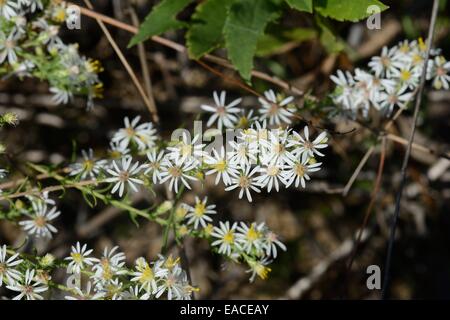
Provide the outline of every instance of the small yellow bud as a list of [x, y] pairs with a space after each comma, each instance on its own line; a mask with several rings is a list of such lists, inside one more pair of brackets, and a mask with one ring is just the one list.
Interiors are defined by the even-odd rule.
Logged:
[[55, 258], [52, 254], [47, 253], [46, 255], [41, 258], [40, 263], [43, 267], [49, 267], [53, 265]]
[[17, 114], [16, 114], [12, 112], [8, 112], [2, 115], [2, 117], [3, 121], [8, 124], [13, 126], [17, 125], [19, 121], [18, 118]]
[[166, 212], [172, 209], [173, 208], [173, 204], [172, 202], [167, 200], [168, 201], [164, 201], [156, 210], [155, 214], [158, 215], [164, 214]]

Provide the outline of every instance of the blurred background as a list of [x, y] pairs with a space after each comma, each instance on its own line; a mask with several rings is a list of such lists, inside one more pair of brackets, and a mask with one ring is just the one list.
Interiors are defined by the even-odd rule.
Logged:
[[[389, 230], [389, 219], [393, 212], [395, 195], [399, 184], [401, 163], [405, 149], [403, 145], [387, 140], [386, 157], [381, 185], [367, 229], [351, 270], [347, 273], [346, 268], [355, 234], [362, 222], [370, 201], [380, 159], [380, 149], [376, 147], [346, 196], [341, 192], [375, 138], [370, 128], [379, 126], [376, 120], [362, 125], [341, 117], [333, 117], [323, 120], [322, 110], [313, 110], [304, 105], [303, 117], [338, 132], [352, 131], [346, 134], [332, 134], [322, 169], [304, 190], [290, 189], [268, 195], [256, 195], [253, 203], [238, 199], [235, 192], [225, 192], [208, 178], [204, 187], [185, 193], [182, 201], [193, 204], [195, 195], [208, 195], [211, 202], [217, 204], [217, 220], [264, 221], [279, 235], [288, 248], [273, 264], [269, 279], [250, 284], [244, 267], [223, 260], [210, 252], [206, 241], [186, 238], [185, 242], [193, 284], [202, 288], [196, 297], [207, 299], [267, 298], [310, 299], [373, 299], [379, 297], [379, 290], [369, 291], [366, 286], [366, 267], [373, 264], [383, 267]], [[105, 85], [104, 98], [96, 100], [93, 111], [86, 111], [86, 101], [81, 98], [66, 106], [52, 107], [47, 85], [31, 79], [22, 82], [12, 78], [0, 82], [0, 113], [12, 111], [18, 113], [20, 122], [18, 126], [1, 130], [1, 140], [8, 146], [4, 165], [17, 175], [28, 170], [25, 166], [26, 161], [64, 166], [72, 162], [83, 149], [93, 148], [97, 156], [105, 155], [112, 132], [123, 126], [123, 118], [139, 115], [149, 121], [150, 116], [135, 87], [95, 20], [82, 16], [82, 30], [61, 30], [65, 42], [77, 42], [83, 54], [101, 61], [104, 69], [100, 76]], [[403, 199], [392, 265], [391, 298], [406, 299], [450, 298], [450, 182], [449, 161], [438, 156], [449, 150], [450, 108], [450, 92], [427, 89], [419, 118], [415, 142], [437, 151], [433, 154], [413, 150]], [[345, 48], [341, 53], [332, 53], [316, 36], [307, 40], [287, 39], [280, 46], [268, 48], [261, 45], [255, 64], [256, 69], [272, 74], [321, 99], [334, 88], [328, 77], [338, 69], [352, 70], [356, 67], [365, 67], [372, 56], [379, 54], [383, 46], [392, 46], [404, 39], [426, 38], [432, 1], [424, 0], [385, 1], [390, 9], [381, 13], [381, 30], [368, 30], [365, 21], [357, 23], [334, 23], [333, 27]], [[257, 106], [257, 98], [192, 61], [187, 56], [153, 42], [146, 41], [146, 58], [152, 83], [154, 99], [161, 119], [160, 132], [163, 137], [169, 138], [172, 130], [180, 126], [191, 128], [194, 120], [199, 117], [200, 105], [211, 101], [213, 90], [226, 90], [230, 98], [244, 96], [243, 106]], [[153, 260], [160, 251], [162, 230], [155, 223], [140, 221], [140, 228], [136, 227], [127, 214], [99, 204], [94, 208], [89, 207], [77, 191], [68, 191], [56, 202], [62, 213], [56, 224], [60, 232], [51, 242], [38, 244], [39, 252], [50, 252], [59, 257], [66, 255], [72, 243], [80, 239], [99, 251], [105, 246], [119, 245], [126, 254], [130, 264], [141, 255]], [[97, 0], [94, 4], [96, 11], [131, 25], [134, 13], [142, 21], [156, 1]], [[434, 43], [446, 58], [450, 57], [450, 6], [442, 0]], [[128, 32], [108, 26], [142, 83], [143, 75], [137, 47], [126, 49], [130, 36]], [[281, 25], [287, 28], [314, 28], [313, 16], [289, 10], [281, 19]], [[0, 243], [18, 244], [25, 238], [19, 228], [8, 222], [0, 221]], [[135, 207], [144, 207], [164, 201], [164, 191], [156, 189], [156, 196], [148, 193], [137, 194], [133, 199]], [[393, 134], [407, 138], [411, 125], [411, 111], [406, 111], [390, 130]], [[260, 93], [270, 88], [279, 89], [255, 78], [252, 87]], [[166, 32], [165, 37], [184, 44], [184, 32]], [[217, 67], [225, 76], [239, 80], [239, 76], [233, 71]], [[193, 14], [188, 6], [180, 18]], [[296, 129], [304, 128], [305, 123], [298, 122]], [[296, 96], [296, 102], [301, 105], [303, 100]], [[219, 50], [216, 55], [226, 56]]]

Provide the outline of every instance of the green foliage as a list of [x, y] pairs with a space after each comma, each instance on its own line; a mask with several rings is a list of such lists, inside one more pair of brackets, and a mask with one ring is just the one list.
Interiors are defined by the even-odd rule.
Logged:
[[286, 0], [286, 1], [289, 5], [291, 7], [297, 10], [306, 12], [311, 13], [313, 12], [313, 0]]
[[314, 0], [314, 9], [323, 16], [332, 18], [339, 21], [351, 21], [355, 22], [368, 17], [372, 13], [368, 13], [367, 10], [369, 7], [375, 5], [379, 7], [381, 12], [389, 8], [378, 0], [354, 0], [350, 1], [346, 0]]
[[176, 15], [189, 4], [193, 0], [163, 0], [157, 5], [156, 5], [139, 28], [138, 34], [133, 37], [130, 42], [129, 47], [133, 46], [140, 42], [146, 40], [155, 35], [161, 34], [167, 31], [182, 28], [187, 24], [176, 19]]
[[219, 46], [223, 39], [222, 31], [224, 26], [228, 10], [233, 1], [231, 0], [208, 0], [210, 1], [205, 1], [198, 5], [195, 12], [192, 17], [193, 22], [187, 33], [186, 38], [189, 56], [192, 58], [197, 59]]
[[[178, 21], [176, 17], [193, 0], [163, 0], [154, 7], [141, 26], [138, 33], [130, 42], [130, 46], [167, 31], [182, 28], [186, 28], [186, 44], [190, 58], [197, 59], [217, 48], [221, 47], [227, 49], [228, 57], [244, 80], [250, 81], [254, 55], [263, 56], [275, 54], [288, 42], [294, 41], [299, 43], [313, 38], [319, 35], [322, 43], [329, 52], [337, 52], [344, 48], [343, 44], [335, 35], [331, 26], [325, 18], [341, 21], [358, 21], [369, 16], [367, 10], [370, 5], [377, 5], [382, 11], [388, 8], [378, 0], [211, 0], [200, 1], [191, 17], [189, 22]], [[290, 36], [283, 32], [277, 34], [265, 33], [268, 25], [278, 25], [275, 21], [284, 11], [289, 8], [314, 15], [318, 31], [309, 29], [296, 28], [296, 34]]]
[[329, 53], [335, 53], [340, 51], [344, 49], [344, 44], [334, 33], [329, 23], [326, 19], [319, 16], [316, 16], [316, 22], [320, 29], [320, 41], [325, 48]]
[[281, 32], [277, 32], [276, 34], [265, 34], [259, 38], [257, 48], [256, 56], [267, 56], [279, 53], [287, 43], [296, 43], [298, 44], [304, 41], [313, 39], [317, 37], [317, 31], [312, 28], [296, 28], [289, 30], [285, 30]]
[[268, 23], [278, 17], [279, 13], [276, 6], [271, 1], [251, 0], [242, 0], [244, 1], [235, 2], [231, 7], [227, 18], [224, 27], [225, 42], [229, 58], [236, 67], [240, 74], [246, 81], [250, 80], [253, 63], [253, 58], [255, 54], [258, 40], [263, 34]]

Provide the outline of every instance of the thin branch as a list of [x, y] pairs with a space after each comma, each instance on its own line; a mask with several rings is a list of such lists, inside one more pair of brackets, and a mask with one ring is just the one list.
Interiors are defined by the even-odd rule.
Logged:
[[[412, 143], [411, 147], [416, 150], [435, 155], [443, 158], [450, 159], [450, 152], [442, 153], [440, 153], [432, 149], [416, 143]], [[408, 140], [399, 136], [392, 134], [387, 134], [386, 137], [387, 139], [403, 145], [408, 145]]]
[[45, 192], [49, 192], [49, 193], [53, 192], [60, 191], [70, 188], [77, 188], [90, 185], [96, 185], [100, 183], [102, 183], [96, 180], [88, 180], [84, 181], [80, 181], [80, 182], [63, 185], [50, 186], [42, 189], [37, 188], [25, 191], [12, 194], [8, 194], [0, 196], [0, 201], [4, 200], [8, 200], [22, 197], [27, 196], [35, 195], [39, 195]]
[[361, 241], [363, 230], [365, 230], [374, 205], [377, 197], [377, 195], [380, 189], [382, 176], [384, 168], [385, 161], [386, 147], [386, 139], [384, 136], [382, 139], [379, 165], [376, 179], [374, 188], [372, 193], [370, 202], [368, 207], [362, 224], [360, 228], [351, 254], [349, 260], [347, 267], [347, 276], [350, 271], [355, 257], [359, 246]]
[[375, 148], [375, 146], [371, 146], [366, 152], [355, 170], [346, 185], [342, 193], [345, 197], [347, 195], [351, 187], [362, 169], [369, 158], [372, 154]]
[[[129, 64], [127, 60], [117, 44], [101, 19], [96, 18], [96, 20], [109, 42], [112, 47], [118, 56], [124, 67], [129, 75], [142, 98], [148, 109], [151, 115], [152, 119], [155, 123], [159, 123], [159, 118], [154, 102], [153, 104], [147, 96], [142, 86], [133, 70]], [[92, 3], [88, 0], [84, 0], [85, 4], [91, 9], [93, 9]]]
[[[143, 43], [139, 43], [137, 46], [142, 72], [142, 74], [144, 81], [146, 91], [153, 110], [157, 110], [155, 100], [153, 94], [153, 88], [147, 60], [146, 55], [145, 47]], [[135, 26], [139, 25], [138, 17], [133, 7], [129, 6], [129, 11], [132, 21]]]
[[400, 210], [400, 204], [406, 179], [406, 170], [408, 165], [415, 133], [417, 120], [426, 80], [427, 66], [430, 54], [431, 46], [433, 42], [434, 32], [439, 6], [439, 0], [434, 0], [433, 3], [430, 26], [427, 39], [427, 46], [419, 87], [414, 110], [413, 121], [408, 142], [407, 148], [405, 153], [401, 170], [401, 180], [398, 192], [396, 198], [395, 209], [393, 219], [391, 226], [388, 248], [384, 270], [384, 277], [381, 298], [385, 299], [388, 291], [390, 278], [390, 269], [397, 224]]

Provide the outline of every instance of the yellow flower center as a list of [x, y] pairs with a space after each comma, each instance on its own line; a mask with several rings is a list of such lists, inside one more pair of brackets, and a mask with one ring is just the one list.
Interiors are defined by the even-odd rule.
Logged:
[[239, 179], [239, 186], [242, 188], [248, 188], [250, 184], [250, 181], [248, 177], [246, 176], [241, 176]]
[[128, 127], [125, 129], [127, 136], [132, 137], [135, 135], [135, 131], [132, 127]]
[[183, 144], [180, 148], [181, 153], [182, 157], [186, 157], [191, 155], [192, 153], [192, 149], [193, 149], [192, 145], [188, 144]]
[[200, 202], [195, 205], [194, 211], [194, 215], [198, 217], [200, 217], [204, 215], [206, 210], [206, 205], [204, 203]]
[[88, 172], [92, 170], [94, 166], [94, 162], [91, 160], [85, 160], [83, 163], [83, 169]]
[[71, 253], [71, 258], [72, 256], [73, 261], [79, 264], [83, 262], [83, 256], [79, 253]]
[[182, 172], [180, 168], [176, 166], [172, 167], [171, 166], [168, 170], [168, 173], [173, 177], [180, 177], [182, 174]]
[[234, 234], [231, 230], [229, 231], [224, 235], [223, 240], [224, 242], [228, 244], [232, 244], [234, 241]]
[[154, 279], [154, 274], [152, 268], [148, 265], [146, 265], [139, 279], [140, 282], [143, 283], [150, 281]]
[[54, 20], [55, 20], [60, 23], [64, 22], [66, 17], [65, 9], [64, 8], [61, 8], [57, 9], [53, 16]]
[[267, 169], [267, 174], [270, 176], [274, 176], [278, 175], [278, 174], [280, 170], [278, 167], [274, 166], [269, 166]]
[[271, 269], [260, 264], [256, 264], [254, 268], [254, 269], [259, 277], [264, 280], [266, 280], [268, 277], [268, 275], [271, 270]]
[[217, 162], [214, 166], [215, 169], [220, 172], [224, 172], [227, 168], [227, 164], [225, 160], [221, 160]]
[[297, 175], [301, 177], [303, 177], [305, 173], [306, 169], [302, 164], [296, 164], [295, 167], [295, 171], [296, 175]]
[[128, 181], [129, 177], [130, 176], [128, 171], [122, 171], [121, 173], [120, 171], [119, 177], [120, 181], [124, 182]]
[[247, 232], [246, 236], [249, 241], [253, 241], [257, 240], [260, 236], [260, 233], [256, 230], [255, 229], [253, 225], [252, 225]]
[[404, 81], [408, 81], [411, 77], [412, 75], [410, 71], [406, 70], [402, 70], [400, 76], [401, 80]]
[[39, 227], [43, 227], [45, 226], [47, 221], [45, 217], [41, 216], [36, 216], [38, 217], [35, 217], [34, 221], [36, 226]]

